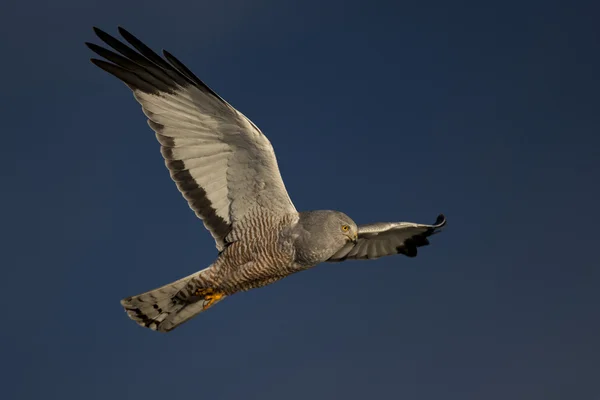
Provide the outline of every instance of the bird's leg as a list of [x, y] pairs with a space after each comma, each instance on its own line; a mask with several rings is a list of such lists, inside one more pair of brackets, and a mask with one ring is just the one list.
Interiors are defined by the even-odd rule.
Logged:
[[208, 288], [203, 288], [197, 289], [194, 295], [202, 298], [204, 302], [203, 306], [203, 310], [205, 310], [212, 306], [215, 303], [224, 297], [225, 293], [219, 290], [210, 287]]

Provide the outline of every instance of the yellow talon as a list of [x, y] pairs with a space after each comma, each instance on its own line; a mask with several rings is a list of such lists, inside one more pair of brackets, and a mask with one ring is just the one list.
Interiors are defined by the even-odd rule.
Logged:
[[203, 306], [204, 311], [205, 310], [210, 307], [216, 302], [220, 300], [220, 299], [224, 297], [224, 294], [222, 293], [216, 293], [213, 295], [208, 295], [204, 298], [206, 302]]
[[205, 302], [203, 306], [203, 311], [210, 307], [216, 302], [223, 298], [225, 295], [223, 292], [217, 291], [212, 288], [207, 288], [203, 289], [198, 289], [195, 293], [196, 296], [201, 296]]

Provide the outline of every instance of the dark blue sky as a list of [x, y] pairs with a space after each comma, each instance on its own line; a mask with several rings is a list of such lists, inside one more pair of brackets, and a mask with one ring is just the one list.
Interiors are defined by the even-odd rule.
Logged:
[[[0, 333], [3, 399], [223, 399], [227, 398], [296, 399], [600, 399], [600, 282], [599, 261], [600, 103], [599, 6], [593, 2], [519, 1], [488, 2], [244, 1], [79, 1], [29, 2], [10, 0], [0, 7], [2, 146], [2, 268], [3, 328]], [[431, 223], [440, 211], [448, 215], [448, 227], [415, 259], [398, 256], [372, 261], [322, 265], [262, 289], [236, 295], [166, 336], [137, 327], [123, 312], [118, 300], [170, 282], [210, 264], [216, 255], [214, 243], [170, 181], [153, 134], [127, 87], [88, 62], [91, 53], [82, 42], [94, 41], [93, 24], [114, 34], [121, 24], [156, 50], [167, 48], [216, 91], [260, 126], [274, 145], [285, 182], [297, 209], [333, 208], [346, 212], [359, 223], [400, 220]]]

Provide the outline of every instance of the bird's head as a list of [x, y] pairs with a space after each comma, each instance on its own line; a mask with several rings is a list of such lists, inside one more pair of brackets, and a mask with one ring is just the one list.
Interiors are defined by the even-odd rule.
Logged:
[[343, 243], [352, 242], [356, 243], [358, 236], [358, 228], [355, 222], [349, 217], [345, 214], [337, 211], [333, 211], [330, 215], [328, 227], [329, 233], [333, 236], [337, 236], [345, 242]]
[[358, 238], [358, 228], [356, 224], [352, 219], [342, 212], [329, 210], [319, 210], [300, 213], [300, 219], [296, 228], [297, 234], [296, 248], [297, 256], [304, 264], [311, 265], [315, 265], [326, 260], [350, 242], [355, 242]]
[[355, 223], [351, 222], [352, 223], [343, 223], [341, 224], [340, 229], [342, 233], [347, 239], [347, 241], [350, 241], [356, 243], [358, 239], [358, 229]]

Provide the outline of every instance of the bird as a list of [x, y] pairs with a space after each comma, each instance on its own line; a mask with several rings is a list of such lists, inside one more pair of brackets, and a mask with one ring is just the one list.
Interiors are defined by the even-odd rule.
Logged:
[[94, 26], [95, 35], [109, 48], [86, 42], [87, 47], [103, 59], [91, 58], [92, 63], [122, 81], [132, 91], [159, 143], [162, 156], [172, 179], [192, 210], [214, 238], [218, 254], [211, 265], [184, 278], [138, 295], [122, 299], [121, 304], [129, 317], [139, 325], [160, 332], [169, 332], [233, 294], [272, 284], [286, 277], [325, 262], [371, 259], [397, 254], [415, 258], [418, 248], [429, 244], [429, 236], [439, 233], [446, 224], [446, 217], [441, 213], [432, 225], [407, 222], [387, 222], [358, 225], [344, 213], [334, 210], [297, 211], [288, 194], [280, 173], [274, 150], [269, 140], [255, 124], [211, 89], [174, 56], [164, 49], [162, 57], [125, 29], [118, 26], [118, 31], [125, 43]]

